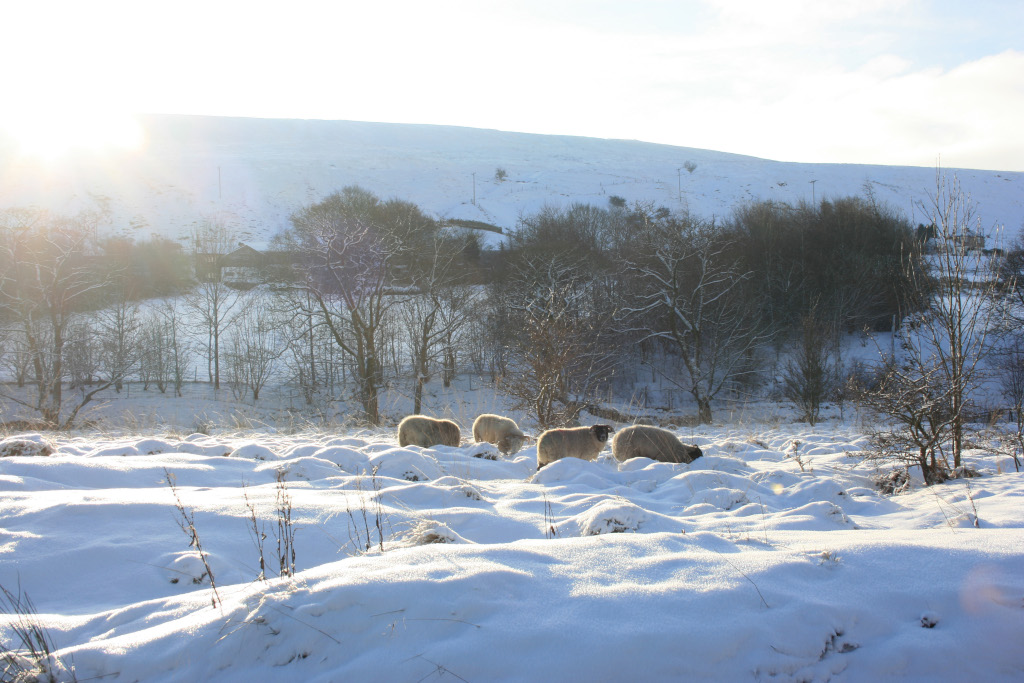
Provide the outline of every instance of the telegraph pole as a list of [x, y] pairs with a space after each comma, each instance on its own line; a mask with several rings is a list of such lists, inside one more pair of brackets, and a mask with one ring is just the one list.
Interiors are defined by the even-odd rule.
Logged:
[[678, 193], [678, 200], [681, 204], [681, 172], [682, 168], [677, 168]]
[[814, 180], [809, 181], [812, 187], [812, 206], [816, 205], [815, 196], [815, 184], [817, 181], [816, 179]]

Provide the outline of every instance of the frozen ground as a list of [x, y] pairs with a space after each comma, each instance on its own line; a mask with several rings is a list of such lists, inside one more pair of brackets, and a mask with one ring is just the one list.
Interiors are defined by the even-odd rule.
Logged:
[[[535, 447], [505, 458], [488, 446], [398, 448], [390, 430], [284, 434], [281, 430], [117, 436], [98, 434], [11, 436], [53, 446], [53, 454], [0, 458], [0, 585], [29, 594], [63, 661], [80, 680], [155, 681], [411, 681], [834, 680], [1009, 681], [1024, 678], [1024, 518], [1024, 477], [982, 437], [966, 457], [984, 476], [883, 497], [873, 485], [877, 467], [861, 457], [869, 441], [858, 428], [832, 421], [814, 427], [778, 421], [687, 429], [680, 434], [706, 454], [689, 466], [638, 459], [617, 464], [607, 453], [592, 463], [567, 458], [535, 473]], [[278, 578], [279, 509], [290, 500], [297, 574]], [[181, 526], [175, 495], [193, 520], [217, 588]], [[267, 580], [261, 580], [254, 526], [266, 532]]]

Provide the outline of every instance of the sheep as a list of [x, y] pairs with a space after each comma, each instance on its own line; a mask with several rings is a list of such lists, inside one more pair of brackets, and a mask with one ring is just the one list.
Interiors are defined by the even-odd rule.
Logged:
[[461, 432], [459, 427], [456, 423], [449, 420], [436, 419], [420, 415], [411, 415], [403, 419], [398, 426], [398, 441], [400, 446], [417, 445], [426, 448], [437, 445], [442, 445], [456, 447], [460, 445]]
[[699, 447], [682, 444], [671, 431], [652, 426], [634, 425], [623, 429], [617, 433], [612, 441], [612, 453], [619, 462], [638, 457], [644, 457], [663, 462], [674, 463], [690, 463], [704, 455]]
[[608, 440], [610, 433], [614, 431], [610, 425], [604, 424], [599, 424], [588, 427], [554, 429], [546, 430], [538, 439], [537, 448], [538, 470], [545, 465], [565, 457], [574, 457], [586, 460], [593, 460], [602, 451]]
[[482, 414], [474, 421], [472, 429], [474, 441], [494, 444], [503, 455], [515, 454], [521, 449], [527, 438], [512, 419], [492, 414]]

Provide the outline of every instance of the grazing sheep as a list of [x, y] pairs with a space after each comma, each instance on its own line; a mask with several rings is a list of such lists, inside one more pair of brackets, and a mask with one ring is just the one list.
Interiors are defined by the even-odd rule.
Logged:
[[461, 433], [458, 425], [450, 420], [442, 420], [419, 415], [411, 415], [403, 419], [398, 426], [398, 441], [400, 446], [417, 445], [425, 448], [437, 445], [442, 445], [456, 447], [460, 444]]
[[619, 462], [638, 457], [644, 457], [663, 462], [674, 463], [690, 463], [703, 455], [699, 447], [682, 444], [671, 431], [651, 426], [634, 425], [623, 429], [616, 434], [612, 442], [612, 453]]
[[599, 424], [588, 427], [553, 429], [547, 430], [539, 437], [537, 447], [538, 469], [551, 462], [567, 457], [574, 457], [586, 460], [593, 460], [602, 451], [608, 440], [610, 433], [614, 431], [610, 425], [604, 424]]
[[527, 438], [512, 419], [492, 414], [482, 414], [475, 420], [472, 428], [474, 441], [494, 444], [503, 455], [515, 454], [521, 449]]

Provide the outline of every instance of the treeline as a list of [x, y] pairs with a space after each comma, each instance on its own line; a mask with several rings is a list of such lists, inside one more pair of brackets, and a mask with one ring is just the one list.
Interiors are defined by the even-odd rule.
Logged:
[[508, 355], [497, 364], [510, 379], [510, 389], [525, 405], [532, 396], [534, 413], [543, 425], [574, 419], [590, 395], [599, 394], [618, 374], [638, 364], [691, 394], [701, 423], [711, 422], [713, 401], [724, 393], [757, 393], [773, 350], [796, 341], [808, 319], [833, 341], [843, 332], [865, 328], [886, 329], [909, 311], [911, 288], [919, 285], [911, 275], [921, 269], [921, 248], [906, 220], [885, 207], [858, 197], [794, 206], [765, 202], [742, 207], [728, 220], [705, 219], [642, 203], [604, 208], [582, 205], [545, 210], [523, 219], [502, 257], [488, 299], [493, 348]]
[[706, 219], [645, 203], [547, 208], [522, 218], [498, 252], [482, 250], [478, 231], [440, 223], [406, 200], [380, 198], [357, 186], [295, 211], [289, 228], [275, 239], [274, 250], [290, 254], [267, 274], [268, 286], [246, 293], [219, 281], [194, 282], [188, 271], [199, 254], [226, 254], [238, 244], [224, 225], [198, 225], [191, 237], [191, 255], [163, 239], [147, 243], [97, 237], [95, 216], [60, 218], [20, 211], [5, 212], [0, 232], [0, 308], [4, 338], [2, 362], [10, 382], [5, 398], [50, 425], [66, 427], [98, 392], [132, 379], [168, 392], [197, 377], [257, 399], [269, 381], [284, 381], [300, 388], [308, 404], [354, 396], [367, 423], [380, 423], [380, 391], [407, 380], [417, 413], [422, 408], [424, 385], [437, 374], [449, 385], [458, 372], [486, 374], [544, 426], [571, 422], [600, 397], [631, 395], [641, 381], [637, 368], [691, 396], [700, 422], [709, 422], [720, 396], [762, 391], [770, 361], [785, 347], [799, 346], [809, 324], [823, 340], [862, 328], [887, 329], [920, 305], [922, 248], [905, 218], [867, 198], [852, 197], [794, 206], [764, 201], [739, 208], [726, 220]]

